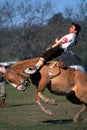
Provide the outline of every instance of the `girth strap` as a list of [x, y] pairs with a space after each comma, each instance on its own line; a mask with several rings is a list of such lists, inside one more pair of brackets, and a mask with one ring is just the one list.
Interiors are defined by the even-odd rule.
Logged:
[[[59, 66], [59, 62], [55, 61], [51, 62], [53, 61], [47, 63], [51, 63], [49, 65], [49, 69], [48, 74], [50, 79], [51, 79], [59, 75], [61, 71], [60, 67]], [[55, 72], [56, 69], [57, 72]]]

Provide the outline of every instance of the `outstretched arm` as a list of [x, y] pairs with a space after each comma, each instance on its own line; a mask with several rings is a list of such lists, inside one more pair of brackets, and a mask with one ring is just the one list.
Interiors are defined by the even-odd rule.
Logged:
[[45, 50], [47, 51], [58, 46], [60, 46], [65, 43], [69, 41], [68, 40], [67, 37], [65, 37], [59, 40], [58, 38], [55, 39], [55, 43], [50, 47]]

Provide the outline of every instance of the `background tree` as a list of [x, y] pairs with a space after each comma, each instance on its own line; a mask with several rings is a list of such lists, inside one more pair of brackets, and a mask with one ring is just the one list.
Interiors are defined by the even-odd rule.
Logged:
[[[33, 0], [26, 0], [20, 1], [22, 2], [17, 5], [15, 4], [15, 0], [11, 3], [7, 2], [1, 6], [0, 7], [0, 61], [20, 60], [41, 56], [47, 47], [51, 46], [54, 42], [55, 37], [57, 36], [60, 38], [67, 33], [68, 33], [68, 29], [71, 25], [72, 21], [78, 22], [81, 25], [82, 29], [80, 34], [79, 35], [78, 39], [78, 43], [74, 49], [73, 47], [73, 51], [81, 58], [83, 62], [78, 62], [75, 58], [71, 58], [64, 55], [62, 55], [62, 60], [66, 61], [69, 64], [81, 64], [87, 66], [87, 54], [86, 49], [87, 51], [87, 44], [86, 46], [87, 40], [86, 38], [87, 36], [86, 30], [87, 26], [87, 4], [85, 0], [81, 0], [79, 4], [77, 6], [75, 10], [69, 7], [64, 9], [64, 13], [58, 12], [55, 15], [55, 9], [52, 5], [50, 1], [50, 0], [45, 3], [46, 2], [42, 3], [40, 0], [33, 2], [31, 1]], [[58, 61], [61, 58], [57, 58]]]

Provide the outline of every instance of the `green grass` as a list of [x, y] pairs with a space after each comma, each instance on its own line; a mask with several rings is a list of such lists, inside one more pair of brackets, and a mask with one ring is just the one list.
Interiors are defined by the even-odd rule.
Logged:
[[[28, 87], [26, 91], [25, 92], [21, 92], [12, 87], [13, 86], [7, 85], [7, 95], [6, 104], [6, 108], [0, 108], [0, 130], [50, 130], [48, 129], [53, 130], [87, 130], [87, 124], [85, 123], [79, 122], [76, 124], [75, 125], [72, 121], [73, 117], [75, 114], [77, 112], [83, 107], [72, 104], [66, 100], [66, 98], [61, 96], [57, 96], [50, 93], [49, 92], [48, 90], [45, 90], [44, 95], [48, 96], [46, 97], [54, 98], [57, 102], [57, 104], [59, 105], [55, 106], [42, 102], [45, 106], [47, 108], [51, 109], [53, 113], [53, 116], [48, 116], [43, 113], [34, 101], [35, 94], [35, 90], [36, 90], [34, 86]], [[83, 115], [86, 116], [87, 116], [87, 115]]]

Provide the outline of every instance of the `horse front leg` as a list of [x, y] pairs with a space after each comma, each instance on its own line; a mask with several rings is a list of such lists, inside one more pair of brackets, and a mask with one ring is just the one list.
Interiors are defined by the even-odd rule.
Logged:
[[56, 101], [54, 99], [50, 99], [42, 94], [41, 92], [38, 92], [39, 99], [40, 97], [44, 102], [49, 103], [53, 105], [57, 105]]
[[[86, 112], [87, 110], [87, 106], [84, 104], [83, 108], [74, 116], [73, 120], [74, 124], [75, 122], [76, 124], [81, 116], [81, 114]], [[83, 123], [85, 120], [84, 118]]]
[[46, 114], [51, 116], [52, 115], [52, 111], [48, 109], [47, 109], [42, 105], [40, 101], [40, 97], [37, 95], [39, 95], [38, 92], [36, 94], [35, 101], [38, 105], [42, 111], [43, 112]]

